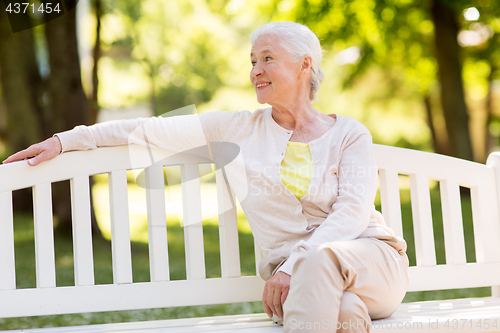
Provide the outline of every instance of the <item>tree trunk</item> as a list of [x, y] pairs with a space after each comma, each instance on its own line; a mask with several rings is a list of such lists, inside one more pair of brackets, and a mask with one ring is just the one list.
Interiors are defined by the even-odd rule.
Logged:
[[424, 100], [424, 104], [426, 112], [426, 121], [428, 126], [431, 133], [432, 142], [433, 148], [436, 153], [441, 153], [440, 145], [437, 137], [436, 132], [433, 121], [431, 104], [430, 97], [431, 96], [427, 95]]
[[[76, 22], [76, 10], [72, 9], [62, 16], [47, 23], [45, 27], [45, 32], [49, 54], [50, 75], [48, 86], [51, 113], [51, 131], [55, 133], [71, 129], [78, 125], [89, 124], [89, 105], [82, 86], [80, 62], [78, 52]], [[54, 211], [58, 215], [59, 221], [58, 227], [60, 232], [68, 234], [71, 229], [71, 217], [69, 187], [66, 181], [53, 184]], [[95, 234], [100, 234], [92, 209], [92, 229]]]
[[469, 118], [465, 101], [462, 74], [462, 66], [459, 58], [460, 50], [457, 40], [457, 36], [459, 29], [455, 12], [441, 0], [434, 0], [431, 11], [435, 29], [435, 39], [436, 57], [439, 69], [439, 78], [441, 85], [441, 100], [451, 152], [453, 156], [469, 160], [473, 160], [473, 155], [469, 129]]
[[41, 107], [38, 102], [41, 94], [41, 78], [38, 72], [38, 68], [35, 55], [33, 36], [31, 28], [17, 33], [12, 33], [6, 13], [1, 10], [0, 17], [0, 78], [2, 85], [2, 93], [7, 109], [7, 135], [9, 148], [13, 152], [24, 149], [28, 146], [41, 140], [42, 136], [39, 127], [39, 114], [41, 114]]
[[93, 53], [93, 57], [92, 82], [92, 93], [90, 107], [90, 123], [93, 124], [97, 122], [98, 112], [99, 112], [98, 91], [99, 80], [98, 79], [98, 66], [99, 60], [101, 56], [101, 42], [100, 38], [101, 26], [102, 8], [102, 4], [101, 0], [95, 0], [94, 3], [96, 19], [96, 36]]
[[[21, 150], [34, 143], [39, 142], [42, 138], [42, 132], [40, 128], [40, 120], [43, 113], [41, 104], [42, 82], [38, 69], [35, 54], [33, 33], [31, 29], [13, 33], [3, 5], [0, 5], [0, 79], [2, 86], [2, 94], [7, 111], [6, 115], [5, 136], [11, 153]], [[15, 210], [28, 212], [32, 210], [31, 190], [14, 191], [13, 197]]]
[[485, 161], [489, 154], [494, 147], [494, 138], [489, 129], [489, 125], [492, 120], [493, 116], [493, 79], [496, 72], [498, 68], [492, 63], [489, 64], [491, 69], [490, 74], [488, 78], [488, 91], [486, 99], [486, 116], [484, 130], [485, 140], [484, 151], [484, 155]]
[[76, 30], [76, 19], [75, 10], [72, 10], [59, 18], [47, 23], [45, 29], [47, 44], [49, 53], [50, 75], [48, 86], [52, 113], [52, 132], [57, 132], [71, 129], [75, 126], [88, 123], [88, 106], [86, 97], [82, 87], [80, 62], [78, 52]]
[[158, 115], [158, 112], [156, 98], [156, 86], [155, 75], [156, 73], [154, 65], [152, 63], [148, 62], [147, 64], [149, 68], [150, 77], [151, 81], [151, 91], [150, 100], [151, 108], [153, 112], [154, 115]]

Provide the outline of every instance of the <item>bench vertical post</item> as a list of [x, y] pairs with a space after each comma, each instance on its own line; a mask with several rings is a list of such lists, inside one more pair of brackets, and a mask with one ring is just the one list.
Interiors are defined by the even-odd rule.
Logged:
[[145, 171], [147, 205], [148, 227], [148, 235], [151, 282], [168, 281], [170, 279], [167, 240], [166, 219], [163, 166], [157, 163], [148, 167]]
[[44, 183], [33, 186], [34, 225], [34, 230], [36, 261], [36, 285], [40, 288], [56, 286], [55, 261], [54, 240], [53, 225], [52, 206], [51, 183]]
[[76, 286], [94, 285], [94, 271], [93, 260], [92, 237], [91, 225], [90, 204], [90, 195], [89, 176], [79, 176], [71, 179], [70, 182], [72, 210], [72, 226], [73, 244], [74, 258], [75, 282]]
[[465, 264], [466, 260], [465, 245], [463, 227], [463, 223], [461, 207], [461, 202], [459, 189], [459, 185], [456, 181], [446, 180], [440, 180], [440, 187], [442, 210], [446, 259], [446, 264]]
[[[490, 154], [487, 160], [486, 165], [494, 169], [495, 177], [495, 181], [496, 195], [497, 201], [495, 206], [499, 209], [498, 213], [500, 216], [500, 152], [495, 152]], [[492, 286], [492, 296], [496, 297], [500, 297], [500, 285], [495, 285], [497, 286]], [[496, 221], [497, 226], [500, 222], [500, 221]]]
[[262, 252], [256, 241], [254, 239], [254, 247], [255, 257], [256, 275], [259, 276], [260, 276], [259, 267], [260, 262], [262, 259]]
[[200, 180], [199, 165], [190, 163], [181, 165], [182, 198], [183, 204], [183, 220], [186, 256], [186, 273], [187, 279], [204, 279], [206, 276], [205, 267], [203, 229], [201, 205]]
[[396, 236], [403, 237], [402, 223], [399, 188], [398, 172], [394, 170], [384, 169], [379, 169], [380, 188], [380, 192], [382, 213], [387, 224], [394, 232]]
[[12, 191], [6, 191], [1, 193], [0, 194], [0, 211], [2, 215], [2, 219], [0, 225], [0, 262], [2, 266], [0, 270], [0, 290], [5, 290], [16, 289], [15, 261], [14, 246], [13, 210], [12, 205]]
[[496, 262], [500, 260], [500, 244], [498, 241], [500, 237], [499, 214], [497, 209], [490, 209], [497, 205], [496, 194], [496, 189], [483, 186], [471, 187], [471, 202], [473, 217], [476, 257], [476, 261], [481, 263]]
[[241, 276], [241, 272], [239, 252], [238, 231], [236, 205], [235, 197], [230, 188], [227, 180], [222, 169], [218, 168], [216, 171], [216, 180], [218, 205], [219, 223], [220, 251], [221, 257], [221, 273], [222, 277], [237, 277]]
[[414, 228], [416, 257], [418, 266], [432, 266], [436, 265], [434, 237], [432, 222], [431, 204], [430, 197], [428, 178], [425, 174], [410, 174], [411, 202]]
[[127, 176], [126, 170], [118, 170], [109, 173], [109, 185], [110, 207], [111, 229], [112, 258], [113, 270], [113, 280], [115, 284], [128, 283], [133, 283], [132, 271], [130, 233], [128, 201]]

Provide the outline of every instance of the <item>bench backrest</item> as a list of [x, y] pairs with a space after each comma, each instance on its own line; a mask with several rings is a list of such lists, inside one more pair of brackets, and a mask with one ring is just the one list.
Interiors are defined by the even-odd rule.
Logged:
[[[380, 191], [382, 212], [387, 223], [399, 237], [403, 235], [401, 216], [400, 193], [398, 182], [398, 175], [408, 175], [410, 182], [411, 204], [415, 244], [416, 266], [410, 267], [411, 291], [464, 288], [500, 285], [500, 230], [499, 205], [500, 155], [496, 153], [491, 154], [486, 165], [437, 154], [379, 145], [374, 145], [376, 160], [379, 171]], [[439, 180], [446, 260], [446, 264], [436, 265], [435, 243], [429, 186], [429, 180]], [[476, 263], [467, 263], [460, 192], [460, 186], [470, 188]]]
[[[260, 301], [264, 283], [259, 276], [241, 276], [238, 240], [237, 219], [233, 194], [228, 188], [221, 169], [216, 171], [221, 263], [221, 278], [206, 278], [201, 213], [200, 185], [198, 163], [211, 163], [207, 158], [185, 154], [178, 154], [160, 163], [151, 164], [151, 150], [135, 146], [123, 146], [62, 154], [55, 159], [32, 168], [23, 162], [0, 166], [0, 308], [0, 317], [8, 317], [167, 307], [253, 301]], [[411, 268], [411, 291], [500, 285], [500, 262], [499, 181], [500, 155], [492, 155], [488, 166], [434, 154], [384, 146], [375, 145], [376, 162], [379, 168], [382, 211], [388, 224], [398, 235], [402, 235], [402, 229], [398, 174], [409, 175], [415, 239], [416, 266]], [[113, 285], [94, 285], [94, 270], [90, 216], [89, 175], [108, 173], [109, 177], [112, 247]], [[133, 283], [132, 274], [126, 170], [145, 168], [151, 282]], [[36, 288], [16, 289], [12, 200], [12, 191], [29, 187], [33, 188], [36, 277]], [[186, 267], [186, 280], [170, 281], [165, 208], [163, 165], [181, 165]], [[51, 183], [69, 179], [71, 188], [73, 243], [75, 286], [56, 287]], [[446, 265], [436, 265], [428, 178], [440, 181], [446, 256]], [[459, 186], [469, 187], [471, 191], [477, 263], [466, 263]], [[256, 263], [261, 259], [256, 249]]]

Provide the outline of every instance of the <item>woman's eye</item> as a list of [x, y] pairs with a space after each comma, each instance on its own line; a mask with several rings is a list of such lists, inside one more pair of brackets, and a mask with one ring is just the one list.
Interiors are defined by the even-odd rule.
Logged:
[[253, 61], [251, 63], [253, 68], [256, 64], [256, 63], [257, 62]]
[[267, 61], [272, 60], [272, 58], [268, 56], [269, 57], [265, 57], [266, 62]]

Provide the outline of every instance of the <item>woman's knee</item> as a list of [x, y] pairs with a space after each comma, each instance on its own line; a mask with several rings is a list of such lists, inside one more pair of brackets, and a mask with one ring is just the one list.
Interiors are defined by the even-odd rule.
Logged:
[[319, 273], [327, 268], [329, 270], [334, 267], [340, 272], [340, 265], [338, 260], [334, 252], [328, 247], [321, 246], [316, 248], [311, 249], [303, 254], [297, 261], [294, 268], [294, 273], [300, 271], [312, 275], [315, 271], [315, 273]]

